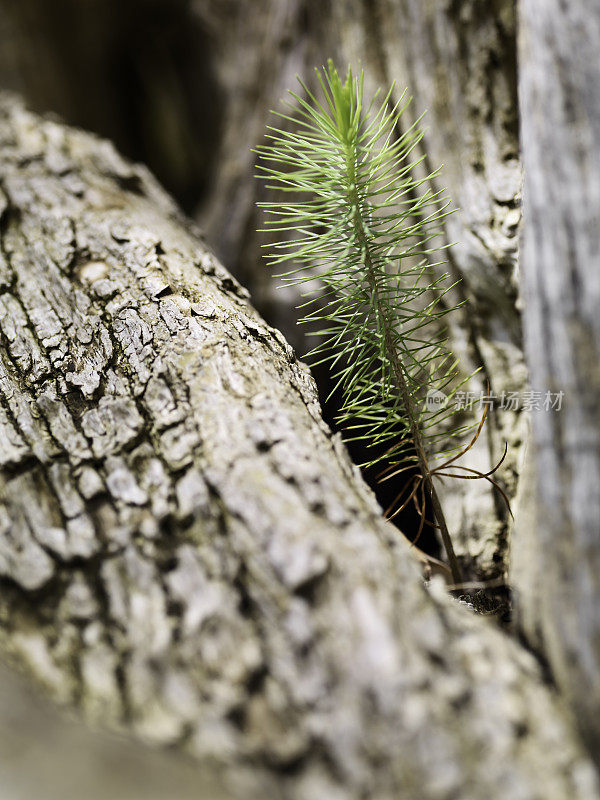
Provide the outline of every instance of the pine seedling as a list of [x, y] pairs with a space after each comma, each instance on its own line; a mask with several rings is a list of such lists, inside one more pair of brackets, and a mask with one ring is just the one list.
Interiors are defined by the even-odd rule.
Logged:
[[[368, 107], [363, 102], [363, 72], [354, 77], [350, 69], [343, 81], [331, 62], [316, 73], [323, 96], [319, 98], [300, 81], [303, 94], [292, 92], [289, 112], [275, 112], [282, 121], [281, 127], [268, 127], [267, 144], [258, 148], [260, 176], [285, 199], [259, 203], [267, 211], [269, 230], [281, 235], [270, 247], [269, 264], [278, 268], [290, 262], [291, 268], [281, 275], [285, 285], [306, 283], [308, 299], [302, 304], [303, 322], [318, 323], [319, 343], [307, 357], [312, 364], [327, 363], [335, 389], [343, 396], [339, 417], [347, 438], [361, 439], [369, 446], [383, 446], [386, 479], [410, 475], [394, 514], [412, 501], [425, 522], [425, 506], [430, 502], [456, 585], [462, 579], [434, 481], [436, 472], [450, 477], [452, 442], [466, 430], [456, 422], [456, 405], [451, 399], [461, 384], [457, 362], [449, 352], [443, 318], [457, 307], [448, 302], [448, 277], [432, 275], [440, 250], [433, 245], [443, 219], [450, 211], [442, 193], [431, 190], [433, 173], [423, 177], [423, 159], [412, 156], [423, 135], [418, 122], [401, 132], [400, 119], [409, 101], [391, 102], [393, 87], [379, 101], [377, 93]], [[444, 462], [437, 468], [431, 465], [439, 458]], [[313, 290], [317, 279], [321, 289]]]

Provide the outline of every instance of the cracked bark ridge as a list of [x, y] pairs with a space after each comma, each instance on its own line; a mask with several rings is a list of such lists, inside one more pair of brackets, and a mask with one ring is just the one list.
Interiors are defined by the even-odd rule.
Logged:
[[597, 221], [600, 214], [600, 87], [597, 54], [600, 43], [600, 12], [596, 3], [525, 0], [521, 3], [520, 84], [524, 169], [523, 290], [526, 303], [525, 325], [532, 389], [538, 392], [564, 392], [561, 411], [535, 413], [533, 417], [538, 503], [536, 524], [523, 529], [514, 557], [522, 623], [529, 637], [546, 652], [559, 683], [570, 698], [596, 755], [600, 738], [600, 621], [597, 613], [600, 596], [600, 412], [600, 317], [600, 264]]
[[427, 591], [405, 544], [384, 520], [341, 446], [321, 421], [313, 382], [281, 335], [262, 322], [239, 287], [144, 168], [126, 163], [108, 142], [28, 113], [16, 99], [4, 96], [0, 102], [1, 255], [0, 260], [0, 615], [2, 648], [58, 701], [80, 709], [87, 718], [157, 743], [181, 747], [203, 764], [217, 765], [230, 797], [434, 799], [598, 797], [594, 773], [532, 656], [509, 638], [446, 596], [438, 585]]

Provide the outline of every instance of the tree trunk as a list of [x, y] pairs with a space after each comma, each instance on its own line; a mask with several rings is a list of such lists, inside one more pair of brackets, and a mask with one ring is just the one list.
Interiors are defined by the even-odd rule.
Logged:
[[16, 100], [4, 97], [0, 105], [0, 167], [2, 246], [0, 264], [0, 550], [2, 647], [59, 701], [78, 708], [89, 719], [187, 752], [217, 775], [222, 791], [239, 798], [462, 798], [598, 798], [595, 774], [582, 753], [572, 726], [532, 656], [494, 626], [447, 596], [438, 582], [426, 589], [408, 546], [385, 520], [341, 445], [321, 421], [314, 383], [281, 335], [263, 323], [235, 282], [144, 168], [130, 165], [105, 141], [30, 114]]
[[600, 709], [600, 445], [600, 258], [598, 221], [600, 214], [600, 84], [598, 78], [598, 49], [600, 45], [600, 16], [596, 2], [581, 0], [567, 4], [552, 0], [521, 0], [521, 63], [520, 94], [525, 174], [523, 246], [523, 287], [526, 303], [525, 328], [532, 387], [534, 391], [564, 393], [561, 410], [535, 412], [533, 419], [538, 498], [536, 525], [524, 528], [515, 542], [516, 579], [523, 625], [529, 637], [547, 654], [558, 683], [572, 700], [578, 718], [597, 756], [600, 739], [598, 716]]

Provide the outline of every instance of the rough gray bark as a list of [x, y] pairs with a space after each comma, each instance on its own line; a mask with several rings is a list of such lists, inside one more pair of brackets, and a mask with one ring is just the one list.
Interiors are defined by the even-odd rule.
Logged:
[[86, 717], [159, 743], [174, 745], [217, 768], [231, 797], [428, 799], [598, 798], [596, 778], [565, 715], [532, 656], [504, 634], [449, 598], [439, 584], [426, 589], [406, 544], [384, 520], [339, 443], [321, 422], [313, 382], [281, 335], [267, 326], [251, 308], [244, 294], [145, 170], [126, 163], [108, 143], [30, 114], [6, 96], [0, 103], [0, 168], [2, 245], [0, 265], [0, 572], [3, 576], [0, 612], [2, 648], [58, 700], [81, 709]]
[[[523, 285], [526, 304], [525, 329], [532, 388], [538, 391], [564, 392], [562, 411], [535, 413], [533, 420], [538, 497], [537, 524], [525, 530], [515, 543], [520, 603], [525, 629], [549, 657], [556, 679], [573, 702], [577, 715], [597, 754], [600, 737], [600, 618], [597, 612], [600, 598], [600, 315], [600, 256], [598, 220], [600, 213], [600, 87], [598, 61], [600, 42], [600, 13], [596, 2], [581, 0], [567, 4], [552, 0], [521, 0], [520, 87], [525, 183], [523, 243]], [[538, 554], [535, 562], [524, 569], [521, 549]]]

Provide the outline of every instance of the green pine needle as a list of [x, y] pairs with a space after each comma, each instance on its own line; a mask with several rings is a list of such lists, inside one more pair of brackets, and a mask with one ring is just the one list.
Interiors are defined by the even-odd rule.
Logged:
[[[428, 459], [441, 455], [440, 425], [450, 441], [465, 429], [450, 423], [455, 409], [450, 400], [460, 385], [458, 366], [448, 350], [442, 318], [456, 307], [442, 303], [451, 288], [444, 277], [431, 278], [430, 264], [442, 221], [450, 211], [442, 193], [431, 191], [431, 180], [438, 172], [419, 178], [417, 168], [424, 160], [410, 160], [423, 135], [418, 122], [400, 134], [400, 118], [408, 103], [403, 95], [395, 105], [391, 104], [393, 85], [383, 99], [363, 106], [363, 72], [355, 78], [350, 69], [343, 81], [331, 62], [316, 74], [323, 94], [320, 100], [300, 81], [304, 96], [292, 92], [291, 114], [278, 113], [286, 128], [268, 127], [267, 144], [258, 148], [260, 176], [284, 198], [258, 204], [268, 212], [268, 231], [276, 231], [280, 239], [269, 246], [269, 265], [279, 267], [290, 262], [292, 268], [281, 275], [286, 285], [321, 282], [318, 292], [309, 288], [302, 321], [319, 324], [319, 343], [309, 355], [312, 364], [328, 363], [333, 385], [343, 397], [339, 418], [349, 437], [363, 440], [369, 445], [387, 445], [384, 458], [401, 468], [414, 458], [422, 474], [449, 557], [455, 582], [460, 582], [460, 575], [431, 476]], [[433, 392], [442, 392], [449, 400], [432, 412], [424, 401]]]

